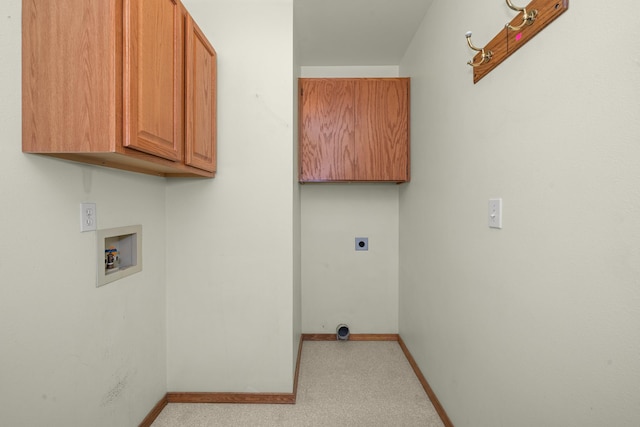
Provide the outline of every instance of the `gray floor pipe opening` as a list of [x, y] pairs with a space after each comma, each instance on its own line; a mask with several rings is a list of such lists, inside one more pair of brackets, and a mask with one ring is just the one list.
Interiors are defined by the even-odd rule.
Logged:
[[341, 341], [345, 341], [349, 339], [350, 334], [348, 325], [344, 324], [339, 324], [336, 329], [336, 334], [337, 340]]

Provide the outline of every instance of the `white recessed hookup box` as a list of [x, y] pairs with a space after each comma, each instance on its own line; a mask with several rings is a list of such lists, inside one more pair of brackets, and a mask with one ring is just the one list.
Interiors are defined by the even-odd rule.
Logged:
[[134, 225], [109, 229], [97, 230], [97, 273], [96, 288], [112, 282], [136, 273], [142, 271], [142, 225]]

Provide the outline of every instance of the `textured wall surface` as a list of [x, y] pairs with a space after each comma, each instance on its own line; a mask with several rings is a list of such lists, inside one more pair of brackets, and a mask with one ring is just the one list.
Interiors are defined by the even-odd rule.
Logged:
[[[401, 73], [412, 77], [412, 182], [400, 190], [400, 332], [456, 426], [635, 426], [640, 424], [640, 245], [640, 143], [640, 103], [640, 44], [616, 26], [634, 3], [622, 0], [613, 7], [595, 0], [572, 1], [569, 10], [477, 84], [472, 84], [472, 69], [464, 64], [474, 54], [465, 46], [464, 33], [473, 29], [475, 44], [487, 43], [514, 14], [501, 2], [469, 0], [454, 2], [435, 0], [401, 65]], [[487, 201], [494, 196], [504, 198], [503, 230], [487, 228]]]
[[[7, 0], [0, 5], [0, 127], [0, 236], [0, 402], [0, 426], [136, 426], [166, 392], [165, 264], [165, 179], [69, 162], [21, 153], [21, 1]], [[83, 200], [97, 203], [97, 225], [99, 229], [138, 224], [143, 226], [143, 271], [96, 289], [96, 232], [80, 233], [80, 204]]]
[[294, 267], [294, 225], [296, 213], [293, 138], [293, 83], [294, 79], [292, 1], [245, 1], [220, 0], [184, 2], [218, 52], [218, 172], [214, 181], [172, 181], [167, 184], [167, 259], [168, 384], [171, 391], [292, 392], [296, 347], [295, 329], [300, 330], [299, 295], [299, 274]]

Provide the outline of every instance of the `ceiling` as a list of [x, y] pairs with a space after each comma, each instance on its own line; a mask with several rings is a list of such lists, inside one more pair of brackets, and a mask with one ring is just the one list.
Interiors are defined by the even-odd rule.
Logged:
[[298, 53], [298, 61], [300, 66], [359, 66], [398, 65], [433, 0], [294, 0], [294, 24]]

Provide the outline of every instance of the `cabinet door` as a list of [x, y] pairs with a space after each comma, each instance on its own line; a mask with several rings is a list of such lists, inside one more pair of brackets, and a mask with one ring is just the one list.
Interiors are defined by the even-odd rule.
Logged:
[[183, 155], [184, 135], [183, 129], [184, 93], [183, 61], [184, 49], [184, 21], [179, 0], [124, 0], [124, 48], [123, 75], [124, 95], [123, 103], [124, 123], [124, 146], [171, 160], [181, 160]]
[[[51, 1], [22, 1], [22, 89], [23, 151], [34, 153], [63, 153], [104, 152], [110, 150], [116, 137], [116, 106], [113, 97], [116, 81], [120, 76], [112, 50], [117, 46], [114, 25], [122, 15], [109, 1], [65, 0]], [[1, 43], [5, 44], [4, 34]]]
[[300, 170], [299, 177], [299, 182], [340, 181], [349, 181], [355, 179], [354, 166], [354, 119], [355, 85], [353, 80], [329, 79], [301, 79], [300, 83], [299, 116], [299, 166]]
[[356, 91], [356, 162], [357, 166], [356, 179], [362, 181], [390, 181], [403, 182], [409, 179], [408, 153], [409, 129], [409, 79], [364, 79], [357, 82], [358, 87]]
[[186, 133], [185, 164], [211, 172], [216, 171], [216, 53], [202, 32], [189, 15], [187, 16], [186, 71]]

